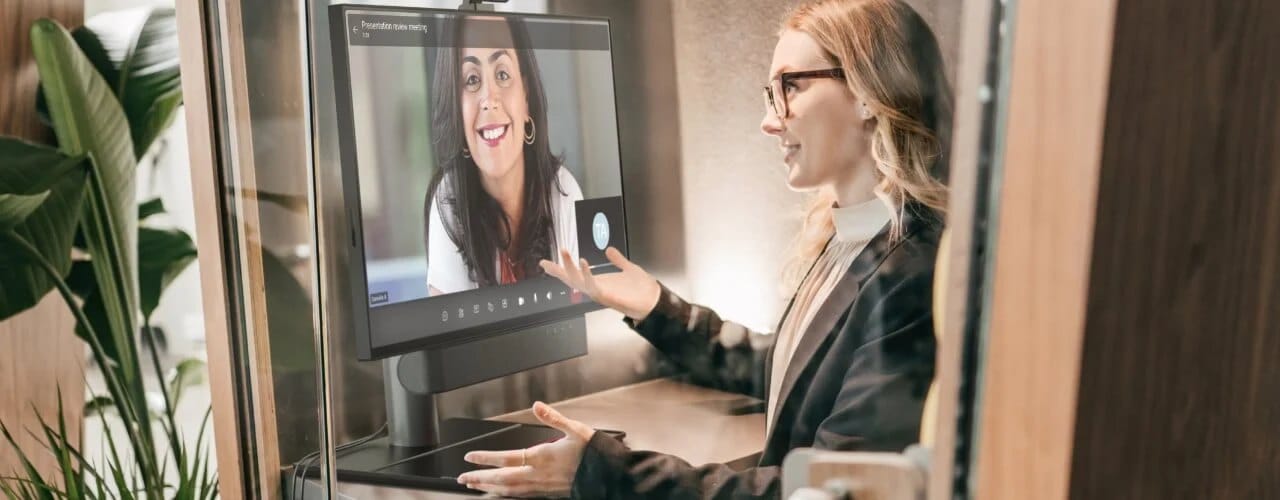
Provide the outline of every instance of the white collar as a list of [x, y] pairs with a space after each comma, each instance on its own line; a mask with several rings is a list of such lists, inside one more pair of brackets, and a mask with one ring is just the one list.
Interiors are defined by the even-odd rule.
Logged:
[[873, 198], [868, 201], [848, 207], [833, 207], [833, 215], [837, 242], [870, 241], [891, 219], [891, 213], [888, 207], [878, 198]]

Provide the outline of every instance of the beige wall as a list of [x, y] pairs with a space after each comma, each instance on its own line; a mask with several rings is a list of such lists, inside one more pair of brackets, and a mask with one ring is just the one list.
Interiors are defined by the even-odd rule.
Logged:
[[[687, 289], [690, 298], [714, 308], [723, 316], [757, 329], [772, 330], [785, 304], [776, 284], [787, 245], [797, 230], [804, 197], [787, 190], [776, 140], [761, 134], [758, 127], [765, 110], [762, 92], [781, 20], [798, 1], [736, 0], [731, 3], [709, 0], [673, 0], [681, 140], [682, 190]], [[909, 1], [934, 28], [952, 76], [958, 41], [960, 1], [940, 0]]]

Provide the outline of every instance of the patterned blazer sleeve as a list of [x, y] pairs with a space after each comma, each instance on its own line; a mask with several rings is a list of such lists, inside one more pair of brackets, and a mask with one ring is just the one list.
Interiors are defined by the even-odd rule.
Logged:
[[739, 324], [723, 320], [713, 311], [705, 307], [688, 303], [664, 286], [655, 309], [641, 321], [625, 320], [629, 326], [690, 374], [695, 383], [727, 391], [763, 398], [767, 392], [764, 388], [768, 354], [774, 339], [773, 335], [754, 332]]
[[[863, 340], [849, 357], [847, 367], [834, 374], [840, 382], [832, 409], [817, 425], [813, 448], [841, 451], [901, 451], [901, 443], [915, 442], [923, 401], [923, 392], [933, 375], [933, 335], [927, 298], [930, 291], [927, 273], [900, 281], [871, 284], [869, 293], [880, 300], [863, 302], [840, 333]], [[587, 445], [570, 493], [576, 499], [688, 499], [692, 500], [775, 499], [780, 496], [781, 468], [773, 465], [734, 470], [722, 463], [694, 466], [677, 457], [654, 452], [629, 450], [621, 441], [602, 433], [596, 433]]]
[[709, 464], [696, 467], [675, 456], [654, 452], [629, 450], [620, 440], [598, 431], [589, 442], [571, 488], [571, 498], [584, 500], [645, 499], [659, 500], [682, 499], [694, 500], [775, 499], [779, 498], [781, 466], [756, 467], [737, 472], [722, 464]]

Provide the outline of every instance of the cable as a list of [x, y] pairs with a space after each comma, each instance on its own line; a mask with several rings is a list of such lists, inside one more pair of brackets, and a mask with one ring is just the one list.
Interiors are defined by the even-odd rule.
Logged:
[[[293, 479], [291, 497], [295, 500], [300, 500], [301, 490], [305, 489], [305, 484], [301, 484], [305, 479], [306, 471], [310, 469], [320, 457], [320, 450], [305, 455], [305, 456], [295, 463], [295, 468], [292, 474]], [[335, 450], [335, 459], [340, 456], [343, 452], [367, 443], [382, 436], [388, 430], [388, 425], [385, 421], [377, 430], [372, 433], [354, 441], [338, 446]]]
[[[294, 477], [294, 486], [305, 480], [306, 471], [310, 469], [320, 457], [320, 451], [316, 451], [305, 456], [296, 463], [300, 464], [305, 461], [307, 463], [300, 467], [295, 464]], [[388, 426], [385, 422], [375, 432], [352, 442], [341, 445], [335, 449], [335, 459], [343, 452], [347, 451], [354, 447], [360, 446], [381, 436], [387, 430]], [[295, 487], [293, 497], [297, 498], [298, 493], [302, 488]]]

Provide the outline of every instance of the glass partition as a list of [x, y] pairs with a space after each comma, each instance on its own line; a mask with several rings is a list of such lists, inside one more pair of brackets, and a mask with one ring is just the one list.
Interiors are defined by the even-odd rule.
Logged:
[[[999, 141], [1004, 2], [834, 1], [808, 11], [798, 2], [719, 2], [532, 0], [477, 5], [455, 1], [217, 1], [204, 4], [212, 30], [211, 75], [219, 97], [220, 198], [235, 307], [241, 429], [255, 441], [246, 450], [246, 488], [268, 494], [450, 498], [482, 492], [607, 497], [643, 488], [650, 496], [678, 495], [693, 484], [763, 499], [849, 484], [902, 484], [940, 499], [962, 494], [969, 469], [983, 276], [995, 188], [991, 152]], [[883, 42], [867, 49], [822, 29], [826, 22]], [[578, 466], [533, 478], [562, 457]], [[626, 460], [651, 462], [646, 470], [618, 468]]]
[[323, 498], [331, 488], [329, 431], [331, 422], [326, 399], [325, 343], [320, 341], [318, 268], [309, 157], [308, 120], [303, 57], [302, 11], [297, 3], [219, 0], [180, 4], [205, 32], [203, 37], [210, 96], [209, 126], [214, 157], [212, 185], [197, 185], [197, 193], [208, 190], [212, 204], [197, 210], [217, 211], [226, 299], [228, 358], [233, 373], [232, 385], [215, 404], [219, 412], [234, 410], [241, 460], [223, 467], [236, 467], [244, 497]]

